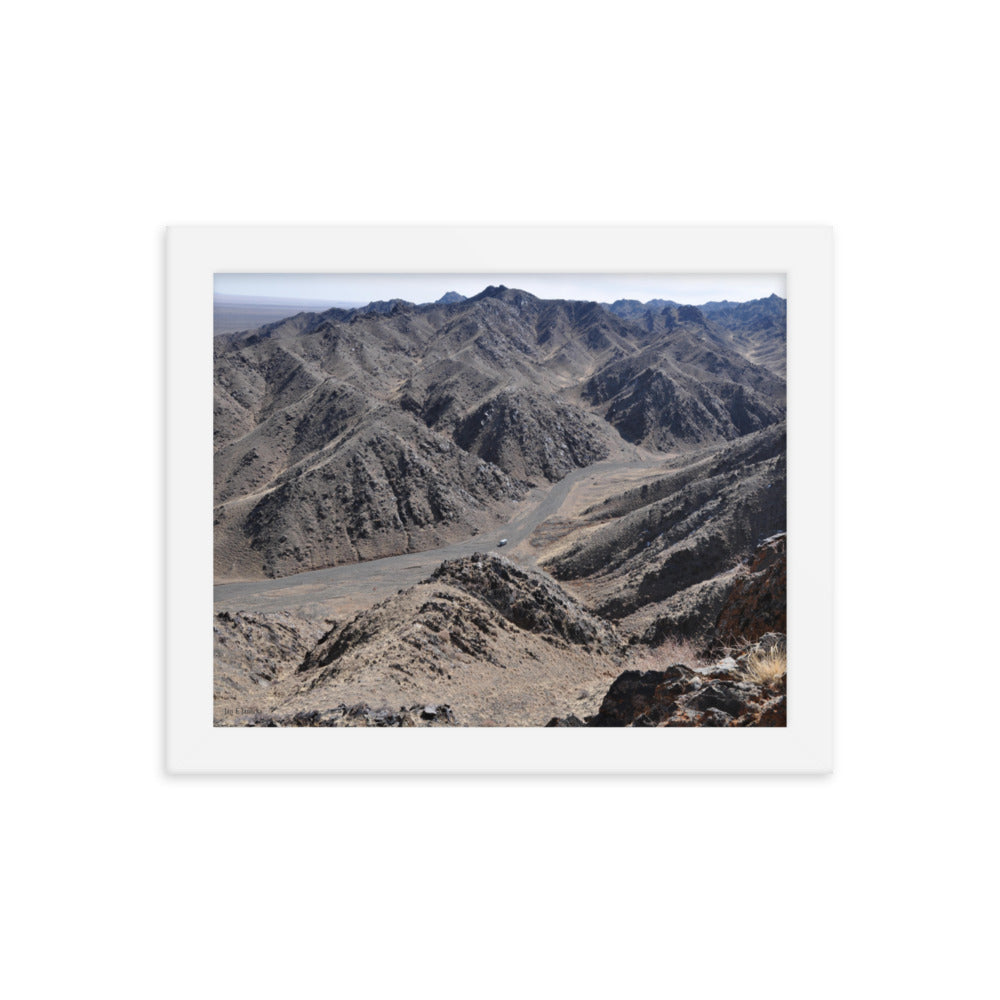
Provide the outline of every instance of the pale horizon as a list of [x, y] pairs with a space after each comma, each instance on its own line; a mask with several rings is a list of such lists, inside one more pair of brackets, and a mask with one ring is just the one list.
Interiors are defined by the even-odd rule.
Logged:
[[785, 298], [785, 274], [555, 274], [479, 273], [471, 274], [215, 274], [215, 298], [234, 296], [259, 301], [271, 299], [290, 303], [362, 306], [374, 301], [401, 299], [419, 304], [434, 302], [450, 290], [470, 298], [492, 284], [526, 291], [542, 299], [565, 299], [610, 303], [622, 299], [646, 301], [662, 299], [695, 306], [714, 301], [744, 302], [776, 295]]

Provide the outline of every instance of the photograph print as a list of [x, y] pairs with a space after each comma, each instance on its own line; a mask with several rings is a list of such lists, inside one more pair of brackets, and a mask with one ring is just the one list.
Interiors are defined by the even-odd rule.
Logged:
[[216, 274], [214, 288], [214, 725], [218, 727], [782, 727], [786, 726], [786, 296], [784, 274]]

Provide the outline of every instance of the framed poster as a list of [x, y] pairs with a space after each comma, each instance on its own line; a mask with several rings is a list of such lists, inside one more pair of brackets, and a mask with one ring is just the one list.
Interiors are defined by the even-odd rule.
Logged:
[[172, 772], [652, 773], [829, 771], [832, 767], [832, 230], [817, 227], [190, 227], [168, 229], [168, 527], [167, 767]]

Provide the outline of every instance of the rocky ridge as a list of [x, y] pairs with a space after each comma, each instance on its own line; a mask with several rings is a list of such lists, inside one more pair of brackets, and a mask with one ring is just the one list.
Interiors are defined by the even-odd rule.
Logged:
[[739, 573], [724, 601], [715, 623], [715, 636], [719, 642], [755, 641], [767, 632], [784, 633], [787, 627], [787, 537], [784, 531], [764, 540], [758, 548], [748, 566]]
[[[428, 725], [670, 726], [781, 726], [786, 725], [785, 636], [769, 631], [710, 661], [670, 662], [662, 669], [645, 669], [656, 654], [627, 647], [612, 625], [589, 612], [545, 574], [529, 571], [496, 554], [480, 553], [441, 564], [427, 580], [319, 634], [313, 623], [311, 645], [300, 624], [284, 616], [217, 615], [217, 642], [224, 646], [229, 678], [240, 676], [248, 692], [255, 683], [270, 689], [267, 701], [233, 697], [216, 705], [217, 724], [256, 726], [355, 726], [398, 727]], [[777, 578], [763, 567], [757, 579], [758, 600]], [[236, 670], [230, 639], [234, 632], [246, 640], [235, 648], [244, 659]], [[771, 538], [755, 563], [778, 546]], [[734, 607], [744, 592], [733, 588], [729, 594]], [[776, 656], [781, 665], [761, 669]]]
[[619, 621], [641, 611], [648, 618], [650, 608], [656, 605], [660, 616], [646, 627], [646, 642], [656, 642], [657, 633], [676, 632], [700, 638], [707, 637], [729, 589], [738, 563], [752, 554], [759, 539], [786, 526], [785, 425], [778, 424], [726, 446], [678, 460], [676, 470], [583, 512], [581, 523], [595, 526], [580, 539], [543, 565], [557, 580], [576, 583], [597, 613]]
[[674, 664], [661, 671], [625, 671], [615, 680], [604, 699], [598, 712], [587, 724], [596, 727], [681, 727], [760, 726], [777, 727], [786, 725], [786, 682], [784, 677], [771, 683], [754, 683], [724, 665], [700, 672], [682, 664]]
[[525, 485], [431, 430], [409, 414], [386, 408], [288, 472], [275, 478], [268, 490], [215, 507], [216, 573], [221, 576], [279, 576], [293, 569], [302, 570], [433, 548], [504, 521], [527, 490]]
[[300, 711], [294, 714], [278, 714], [258, 713], [239, 719], [225, 719], [220, 725], [267, 728], [288, 727], [323, 728], [362, 727], [387, 728], [406, 728], [418, 726], [453, 726], [457, 724], [455, 716], [448, 705], [427, 705], [401, 706], [398, 711], [386, 707], [374, 708], [364, 702], [348, 706], [342, 703], [334, 708], [321, 711], [311, 710]]
[[254, 711], [272, 692], [276, 683], [294, 672], [295, 666], [326, 631], [327, 626], [287, 612], [265, 614], [245, 612], [231, 613], [223, 611], [215, 614], [213, 625], [214, 663], [214, 711], [216, 723]]
[[267, 710], [228, 720], [229, 724], [263, 724], [260, 718], [273, 716], [282, 725], [298, 724], [291, 719], [333, 719], [336, 725], [375, 724], [363, 713], [347, 714], [340, 707], [362, 704], [379, 713], [403, 704], [448, 705], [460, 725], [542, 725], [558, 708], [594, 711], [604, 690], [621, 668], [626, 647], [611, 625], [590, 613], [544, 574], [521, 569], [512, 560], [493, 554], [483, 553], [444, 563], [427, 579], [327, 630], [286, 673]]
[[[784, 382], [775, 364], [750, 360], [774, 347], [784, 326], [783, 300], [693, 307], [664, 302], [656, 309], [543, 300], [499, 285], [466, 300], [452, 295], [422, 307], [400, 300], [294, 316], [251, 332], [216, 337], [216, 566], [219, 579], [258, 578], [436, 548], [511, 523], [511, 548], [445, 561], [428, 575], [432, 560], [367, 575], [373, 591], [324, 604], [311, 577], [304, 613], [337, 616], [319, 623], [287, 615], [216, 615], [216, 725], [313, 727], [458, 725], [651, 726], [784, 725], [784, 661], [785, 467]], [[391, 594], [393, 572], [421, 582]], [[677, 661], [684, 637], [694, 640], [701, 652]], [[530, 487], [561, 483], [532, 495], [532, 507], [518, 506]], [[564, 476], [608, 457], [600, 472]], [[282, 607], [270, 596], [256, 606]]]
[[[299, 314], [256, 330], [215, 337], [216, 579], [255, 579], [416, 550], [468, 535], [503, 517], [527, 485], [551, 482], [631, 444], [655, 448], [691, 448], [733, 439], [781, 421], [784, 411], [784, 381], [732, 349], [733, 335], [695, 307], [666, 305], [653, 323], [641, 323], [591, 302], [547, 301], [516, 289], [492, 286], [473, 297], [418, 305], [395, 299], [359, 308]], [[414, 483], [393, 469], [430, 461], [434, 474]]]

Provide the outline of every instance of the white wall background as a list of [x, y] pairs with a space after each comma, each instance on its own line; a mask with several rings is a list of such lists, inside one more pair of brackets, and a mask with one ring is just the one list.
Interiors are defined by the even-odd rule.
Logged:
[[[5, 976], [17, 997], [276, 996], [313, 987], [328, 995], [558, 996], [671, 995], [980, 997], [995, 988], [986, 953], [995, 942], [995, 637], [988, 627], [996, 596], [995, 416], [997, 228], [994, 36], [982, 3], [754, 3], [563, 5], [515, 0], [485, 8], [456, 3], [338, 5], [183, 2], [157, 7], [101, 1], [19, 6], [5, 15], [2, 356], [7, 585], [3, 676]], [[838, 528], [837, 773], [830, 779], [497, 780], [169, 780], [161, 769], [162, 227], [173, 222], [816, 222], [836, 225], [838, 244]]]

